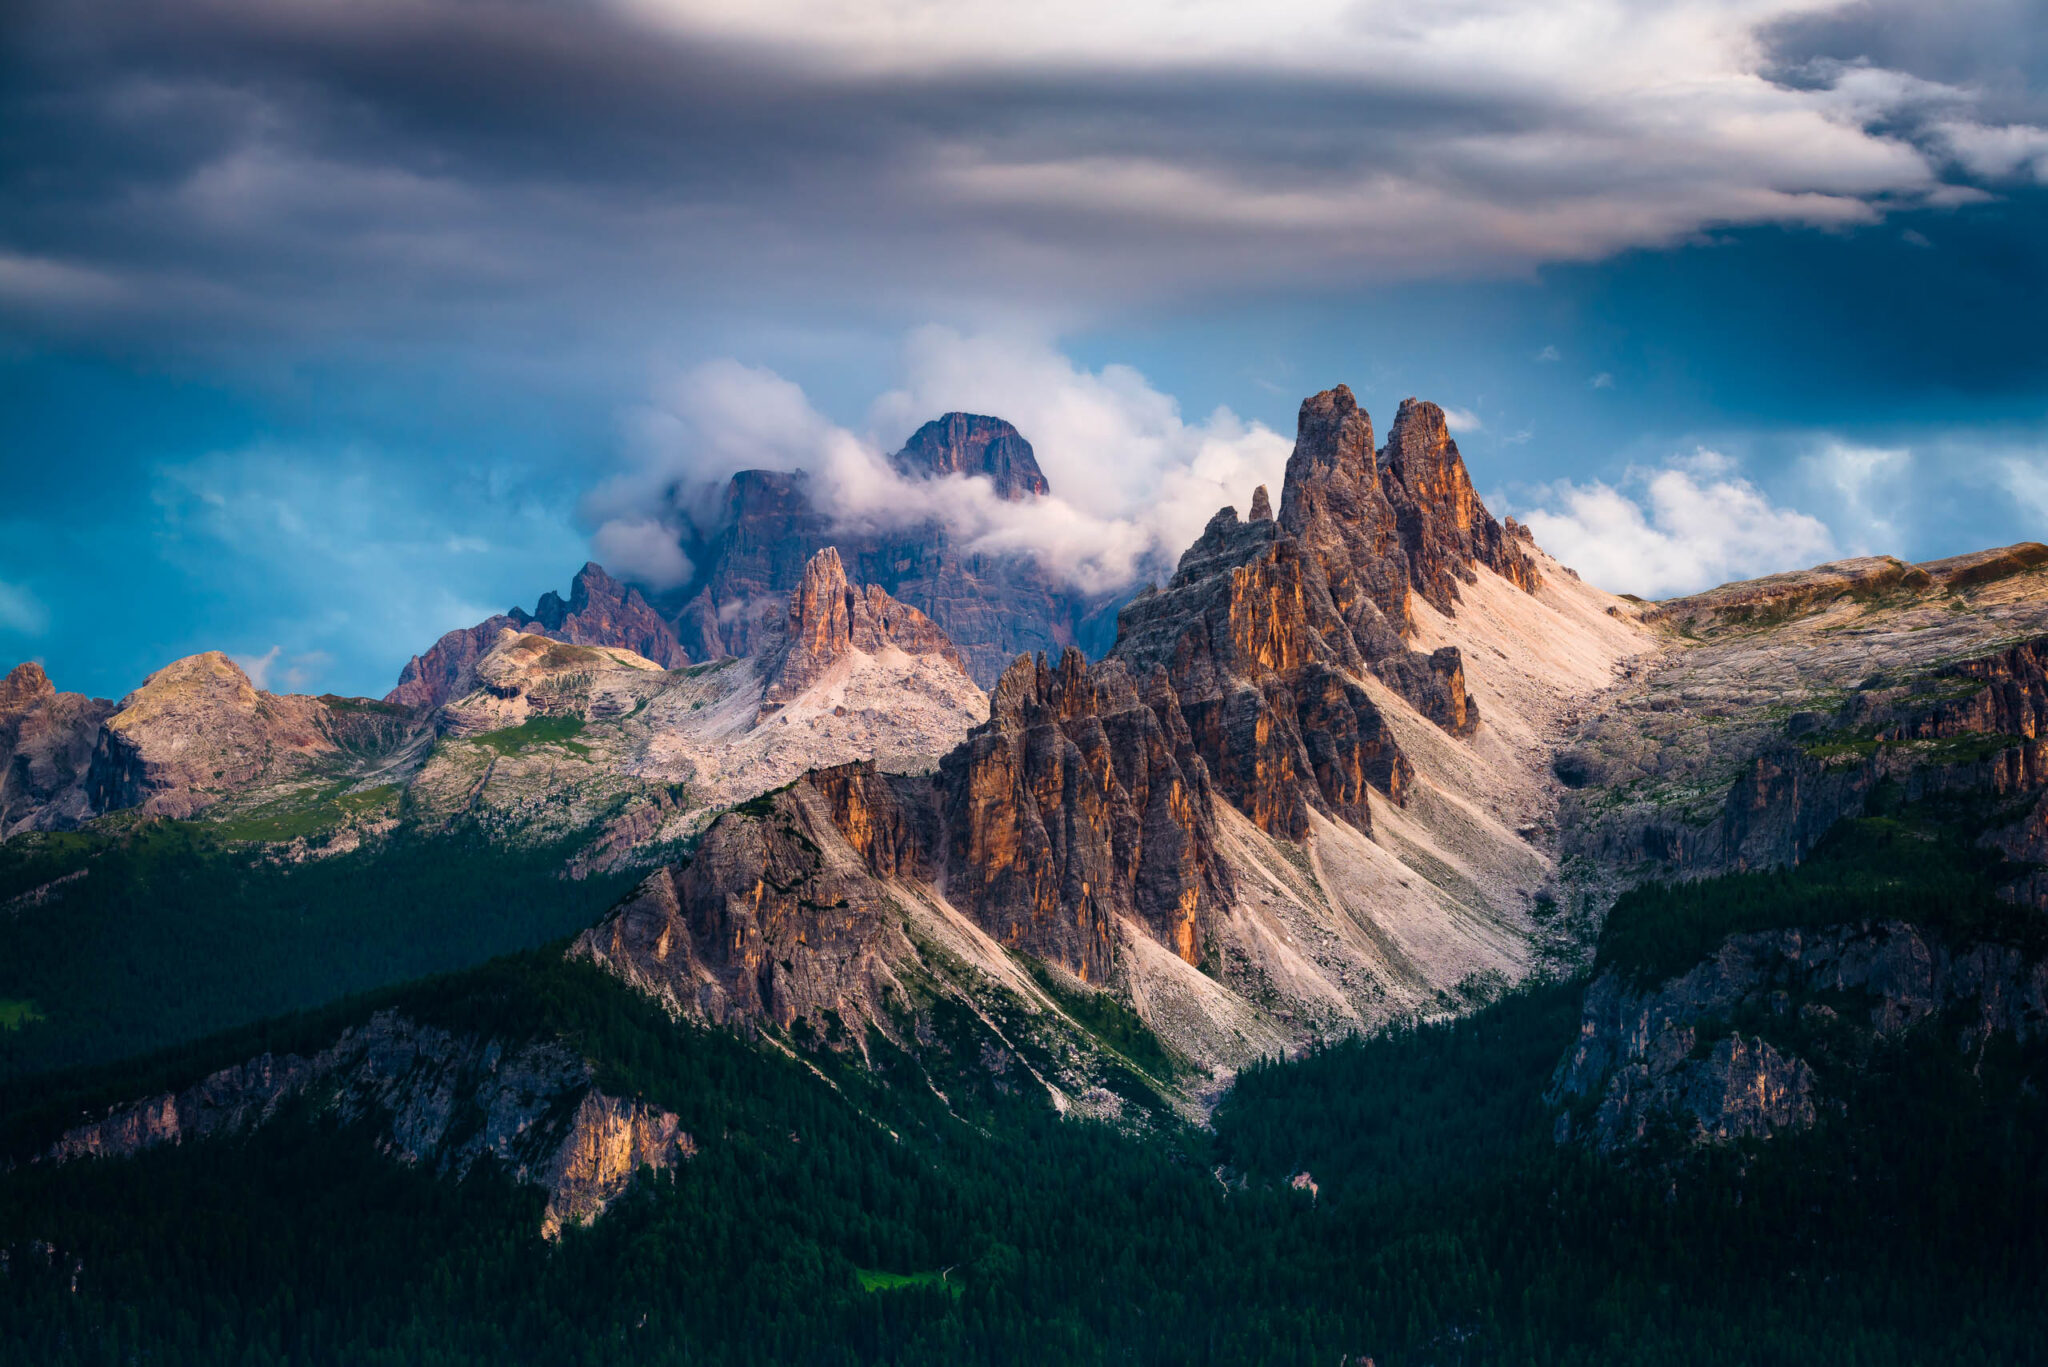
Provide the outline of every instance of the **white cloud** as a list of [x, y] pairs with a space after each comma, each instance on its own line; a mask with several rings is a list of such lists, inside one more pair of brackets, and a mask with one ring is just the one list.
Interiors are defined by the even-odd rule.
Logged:
[[1733, 463], [1719, 453], [1703, 450], [1658, 469], [1631, 469], [1621, 483], [1636, 496], [1608, 484], [1559, 482], [1542, 492], [1543, 505], [1520, 514], [1542, 545], [1600, 587], [1655, 599], [1695, 591], [1721, 583], [1823, 562], [1837, 553], [1829, 528], [1812, 515], [1774, 505], [1760, 489], [1735, 473]]
[[1912, 499], [1912, 453], [1909, 449], [1871, 447], [1830, 439], [1800, 460], [1799, 469], [1824, 498], [1834, 505], [1830, 523], [1847, 534], [1849, 551], [1860, 554], [1897, 553], [1906, 541], [1902, 515]]
[[1972, 173], [1993, 180], [2018, 179], [2048, 184], [2048, 129], [2029, 125], [1984, 126], [1963, 119], [1939, 124], [1937, 131], [1954, 158]]
[[[1224, 503], [1246, 508], [1256, 484], [1278, 492], [1291, 440], [1220, 407], [1195, 422], [1130, 366], [1086, 370], [1040, 340], [927, 328], [911, 334], [903, 355], [903, 384], [874, 401], [869, 434], [857, 434], [820, 416], [798, 386], [771, 373], [723, 360], [693, 371], [663, 389], [661, 404], [636, 422], [626, 470], [591, 493], [583, 511], [600, 524], [599, 543], [654, 557], [661, 533], [676, 538], [691, 521], [707, 531], [716, 515], [708, 493], [737, 467], [806, 468], [818, 482], [816, 503], [846, 527], [874, 529], [939, 520], [961, 541], [983, 551], [1028, 554], [1084, 590], [1111, 589], [1167, 567]], [[887, 457], [917, 424], [953, 409], [1007, 418], [1030, 440], [1052, 490], [1052, 496], [1020, 504], [999, 499], [985, 479], [907, 480], [893, 470]]]
[[1558, 362], [1561, 358], [1561, 354], [1555, 345], [1546, 344], [1536, 355], [1535, 359], [1539, 362]]
[[1589, 387], [1595, 389], [1611, 389], [1614, 385], [1614, 376], [1608, 372], [1599, 372], [1589, 378]]
[[658, 590], [672, 588], [690, 580], [692, 565], [679, 546], [677, 529], [650, 518], [613, 518], [602, 524], [592, 538], [596, 558], [612, 573]]
[[49, 627], [48, 609], [27, 586], [0, 581], [0, 629], [31, 636], [41, 635]]
[[239, 666], [258, 690], [269, 690], [269, 674], [282, 656], [282, 645], [274, 645], [261, 656], [231, 655], [232, 661]]
[[1474, 432], [1482, 430], [1484, 425], [1481, 419], [1469, 409], [1450, 407], [1445, 407], [1444, 412], [1447, 429], [1455, 434]]
[[1998, 461], [1995, 468], [1998, 484], [2011, 496], [2019, 501], [2037, 518], [2048, 520], [2048, 450], [2030, 457], [2008, 456]]

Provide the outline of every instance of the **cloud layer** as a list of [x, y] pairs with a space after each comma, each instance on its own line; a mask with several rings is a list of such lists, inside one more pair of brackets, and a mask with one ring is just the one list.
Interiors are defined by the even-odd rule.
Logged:
[[[806, 469], [819, 481], [816, 502], [848, 529], [867, 530], [941, 521], [961, 543], [978, 550], [1028, 555], [1085, 592], [1106, 591], [1167, 570], [1220, 505], [1247, 506], [1252, 489], [1263, 482], [1277, 493], [1292, 440], [1221, 407], [1193, 422], [1130, 366], [1089, 371], [1040, 341], [927, 328], [912, 334], [903, 352], [903, 384], [876, 399], [864, 434], [836, 425], [817, 412], [799, 387], [770, 372], [725, 359], [694, 368], [663, 387], [658, 403], [637, 417], [627, 468], [590, 493], [583, 512], [598, 527], [592, 540], [614, 570], [665, 588], [683, 582], [689, 571], [675, 545], [692, 530], [711, 531], [719, 484], [739, 467]], [[1006, 417], [1032, 442], [1053, 495], [1024, 504], [1003, 501], [980, 479], [906, 480], [886, 458], [920, 422], [954, 409]]]
[[[1897, 14], [1787, 0], [1704, 0], [1665, 6], [1601, 0], [1566, 7], [1495, 0], [1423, 7], [1372, 0], [1037, 5], [1026, 18], [995, 0], [835, 2], [824, 0], [369, 0], [344, 6], [283, 0], [28, 0], [6, 26], [0, 149], [0, 320], [44, 336], [94, 335], [201, 319], [215, 332], [302, 330], [357, 340], [450, 333], [540, 350], [644, 326], [676, 308], [773, 300], [899, 308], [936, 317], [977, 304], [1071, 319], [1120, 300], [1505, 271], [1670, 243], [1722, 224], [1864, 224], [1897, 207], [1956, 202], [2044, 173], [2048, 117], [2031, 99], [2035, 75], [2003, 76], [2002, 58], [1886, 43]], [[1946, 25], [1976, 34], [2027, 31], [2033, 7], [1979, 4]]]
[[1824, 562], [1838, 553], [1834, 536], [1827, 525], [1812, 515], [1777, 505], [1737, 471], [1728, 457], [1705, 449], [1659, 468], [1632, 468], [1620, 484], [1561, 482], [1541, 492], [1539, 505], [1518, 514], [1545, 548], [1600, 587], [1654, 599], [1696, 591], [1721, 583]]

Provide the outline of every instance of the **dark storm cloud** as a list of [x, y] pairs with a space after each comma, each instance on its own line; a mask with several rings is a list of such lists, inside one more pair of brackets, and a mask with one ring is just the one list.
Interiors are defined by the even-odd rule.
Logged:
[[[988, 302], [1072, 316], [1096, 300], [1494, 272], [1666, 244], [1717, 222], [1866, 222], [1882, 206], [1948, 194], [1919, 153], [1856, 126], [1872, 96], [1744, 80], [1685, 30], [1599, 26], [1553, 70], [1514, 51], [1519, 10], [1496, 15], [1503, 40], [1473, 40], [1464, 28], [1398, 28], [1403, 47], [1348, 33], [1356, 54], [1326, 61], [1315, 49], [1224, 63], [1212, 50], [1014, 55], [1001, 44], [878, 65], [807, 37], [801, 14], [766, 35], [594, 3], [290, 4], [229, 0], [172, 6], [90, 1], [18, 7], [8, 25], [0, 122], [0, 314], [33, 334], [291, 331], [386, 344], [449, 333], [514, 347], [587, 327], [610, 335], [665, 312], [773, 296], [904, 310]], [[1608, 60], [1703, 77], [1664, 107], [1598, 87]], [[1824, 51], [1812, 35], [1780, 38], [1781, 60]]]

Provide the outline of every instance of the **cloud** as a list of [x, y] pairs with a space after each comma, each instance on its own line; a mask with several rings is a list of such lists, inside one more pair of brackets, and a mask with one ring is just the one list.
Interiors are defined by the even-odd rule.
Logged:
[[1547, 344], [1538, 351], [1534, 359], [1539, 362], [1558, 362], [1561, 358], [1561, 354], [1555, 345]]
[[1467, 433], [1481, 431], [1484, 425], [1481, 419], [1469, 409], [1445, 407], [1444, 411], [1447, 428], [1453, 433]]
[[[122, 0], [79, 6], [32, 0], [15, 23], [0, 117], [15, 132], [0, 152], [0, 315], [35, 329], [87, 326], [193, 338], [317, 328], [320, 339], [456, 332], [490, 346], [562, 347], [592, 331], [648, 334], [690, 307], [977, 307], [1070, 320], [1134, 300], [1494, 273], [1683, 242], [1729, 224], [1853, 225], [1976, 192], [1956, 178], [2037, 175], [2047, 117], [1991, 79], [2012, 49], [1993, 46], [1920, 75], [1916, 48], [1855, 46], [1884, 25], [1816, 27], [1808, 0], [1708, 0], [1662, 8], [1611, 0], [1561, 7], [1503, 0], [1420, 7], [1383, 0], [1305, 0], [1254, 8], [1157, 0], [1115, 8], [1059, 0], [1024, 24], [999, 0], [926, 1], [636, 0], [310, 5], [238, 0], [172, 7]], [[1982, 6], [1963, 27], [1989, 31], [2005, 21]], [[90, 301], [90, 321], [51, 304]]]
[[1774, 505], [1761, 490], [1735, 473], [1733, 463], [1722, 454], [1705, 449], [1656, 469], [1631, 468], [1619, 488], [1597, 481], [1583, 484], [1561, 481], [1540, 492], [1541, 505], [1517, 515], [1533, 529], [1539, 543], [1601, 587], [1655, 599], [1693, 592], [1724, 582], [1821, 563], [1837, 554], [1828, 526], [1809, 514]]
[[2048, 449], [2030, 456], [2007, 456], [1999, 459], [1994, 468], [1995, 481], [2005, 492], [2025, 506], [2035, 519], [2048, 520]]
[[287, 693], [304, 692], [323, 675], [334, 659], [326, 652], [317, 650], [299, 653], [286, 658], [282, 645], [273, 644], [269, 650], [258, 656], [234, 655], [229, 656], [244, 672], [257, 690]]
[[1596, 390], [1613, 388], [1615, 383], [1613, 375], [1608, 372], [1599, 372], [1589, 378], [1589, 387]]
[[239, 666], [258, 690], [268, 690], [271, 670], [276, 665], [283, 653], [281, 645], [274, 645], [261, 656], [231, 655], [232, 661]]
[[[858, 434], [819, 415], [799, 387], [770, 372], [723, 360], [696, 369], [663, 388], [660, 404], [636, 421], [626, 469], [600, 485], [584, 502], [584, 516], [598, 523], [597, 544], [661, 558], [660, 538], [708, 533], [716, 523], [716, 485], [744, 466], [807, 470], [817, 483], [813, 502], [847, 528], [866, 531], [941, 521], [956, 540], [980, 551], [1030, 556], [1081, 589], [1102, 592], [1166, 570], [1220, 505], [1247, 506], [1254, 486], [1278, 489], [1292, 441], [1221, 407], [1195, 421], [1128, 365], [1086, 370], [1038, 339], [927, 328], [912, 333], [903, 350], [901, 384], [872, 403], [869, 431]], [[980, 479], [910, 480], [896, 473], [887, 458], [917, 424], [953, 409], [996, 415], [1012, 421], [1032, 444], [1053, 492], [1025, 504], [1005, 501]], [[666, 578], [677, 583], [676, 554]]]
[[1830, 438], [1797, 463], [1808, 482], [1833, 505], [1832, 525], [1847, 532], [1847, 549], [1856, 554], [1898, 553], [1906, 540], [1905, 512], [1913, 502], [1913, 454], [1909, 448], [1867, 446]]
[[49, 615], [45, 606], [33, 592], [23, 585], [0, 581], [0, 629], [29, 636], [41, 636], [49, 627]]
[[614, 574], [660, 591], [687, 583], [694, 569], [678, 543], [678, 529], [651, 518], [614, 518], [604, 522], [593, 536], [593, 547], [600, 562]]

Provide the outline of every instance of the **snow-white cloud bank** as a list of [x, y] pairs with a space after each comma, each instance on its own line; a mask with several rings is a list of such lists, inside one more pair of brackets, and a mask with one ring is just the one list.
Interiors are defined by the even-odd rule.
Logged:
[[1539, 491], [1534, 506], [1516, 514], [1531, 527], [1539, 543], [1590, 581], [1610, 590], [1656, 599], [1695, 591], [1726, 582], [1822, 562], [1838, 554], [1834, 534], [1818, 517], [1776, 504], [1720, 453], [1704, 449], [1656, 468], [1631, 468], [1619, 483], [1561, 481]]

